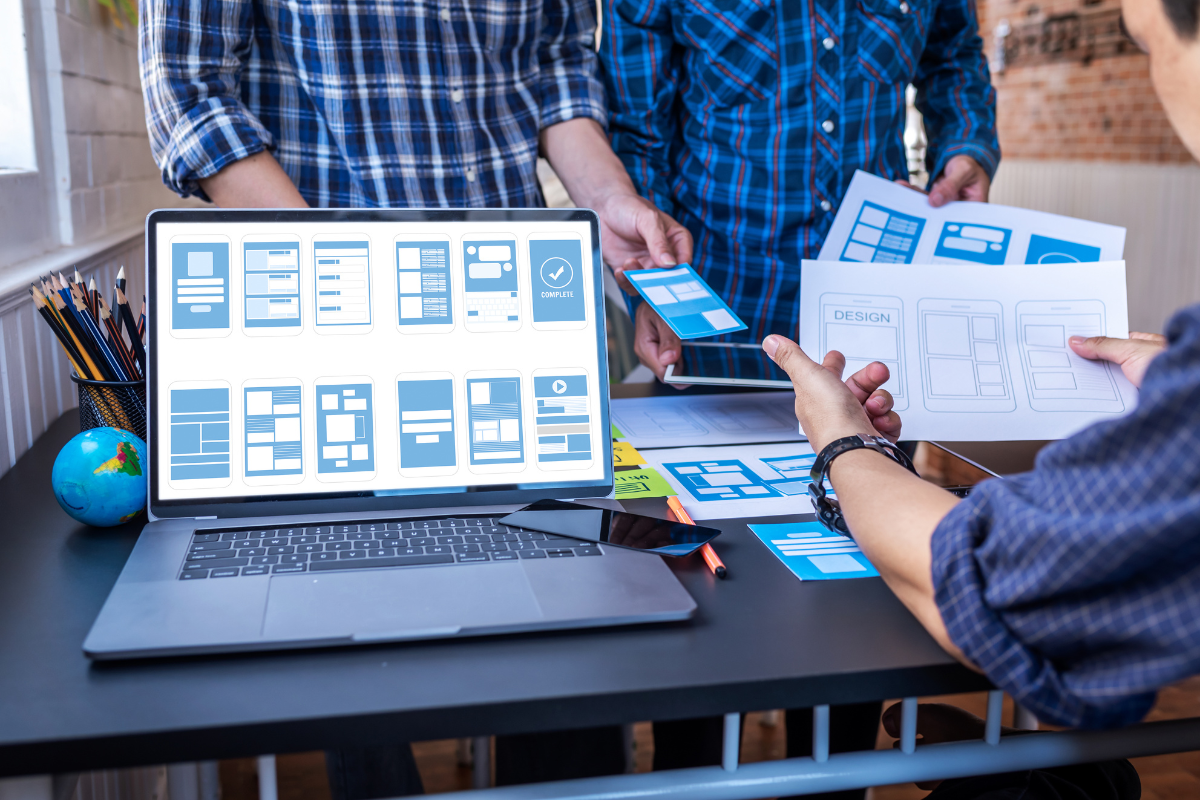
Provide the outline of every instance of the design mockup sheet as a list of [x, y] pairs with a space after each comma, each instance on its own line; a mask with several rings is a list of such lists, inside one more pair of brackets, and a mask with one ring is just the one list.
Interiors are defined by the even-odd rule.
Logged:
[[930, 206], [925, 195], [860, 170], [854, 176], [818, 257], [822, 261], [853, 261], [869, 263], [906, 264], [956, 263], [988, 265], [1081, 263], [1118, 260], [1122, 258], [1126, 229], [1099, 223], [1030, 210], [987, 203], [953, 202], [937, 209]]
[[155, 369], [158, 403], [153, 432], [159, 461], [159, 499], [184, 500], [371, 492], [387, 495], [494, 485], [596, 483], [604, 478], [610, 441], [603, 424], [600, 357], [590, 227], [587, 222], [302, 222], [290, 223], [164, 222], [157, 225]]
[[892, 376], [887, 384], [903, 420], [903, 438], [956, 441], [1061, 439], [1096, 421], [1122, 415], [1136, 406], [1137, 392], [1114, 365], [1082, 359], [1068, 345], [1070, 336], [1128, 336], [1125, 262], [1010, 264], [999, 270], [983, 265], [894, 265], [804, 261], [801, 282], [800, 345], [815, 360], [836, 349], [846, 357], [846, 376], [875, 360], [887, 365]]
[[727, 395], [669, 396], [616, 399], [611, 402], [612, 421], [634, 448], [677, 447], [805, 440], [804, 435], [799, 432], [794, 410], [794, 396], [792, 392], [776, 391]]

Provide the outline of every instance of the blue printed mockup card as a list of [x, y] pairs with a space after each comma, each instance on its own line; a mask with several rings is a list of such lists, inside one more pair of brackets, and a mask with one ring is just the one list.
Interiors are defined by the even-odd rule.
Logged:
[[687, 263], [676, 268], [636, 270], [624, 272], [641, 295], [681, 339], [693, 339], [743, 330], [748, 328]]
[[747, 527], [801, 580], [824, 580], [869, 577], [879, 577], [878, 572], [851, 538], [831, 532], [818, 522], [807, 522], [772, 524], [752, 524]]

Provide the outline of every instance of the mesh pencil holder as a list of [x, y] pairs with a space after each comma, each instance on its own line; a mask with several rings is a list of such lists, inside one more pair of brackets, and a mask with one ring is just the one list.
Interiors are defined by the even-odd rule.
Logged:
[[132, 432], [145, 441], [147, 416], [145, 395], [146, 387], [145, 381], [101, 381], [84, 379], [71, 375], [78, 389], [80, 424], [81, 432], [99, 427], [114, 427]]

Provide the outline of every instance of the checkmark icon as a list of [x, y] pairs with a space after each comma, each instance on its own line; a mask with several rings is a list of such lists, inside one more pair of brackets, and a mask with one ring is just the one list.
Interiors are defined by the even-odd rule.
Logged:
[[553, 280], [557, 280], [563, 272], [566, 266], [560, 266], [556, 272], [550, 274], [550, 278]]

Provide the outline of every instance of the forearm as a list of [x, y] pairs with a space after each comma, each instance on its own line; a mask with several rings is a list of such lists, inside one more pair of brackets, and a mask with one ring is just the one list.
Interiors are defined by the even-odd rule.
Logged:
[[958, 501], [952, 494], [921, 479], [879, 453], [862, 449], [846, 453], [833, 460], [830, 477], [848, 525], [856, 541], [892, 590], [941, 646], [960, 661], [966, 662], [961, 652], [950, 639], [934, 599], [931, 565], [931, 537], [939, 522]]
[[618, 194], [638, 195], [622, 163], [614, 153], [608, 139], [600, 125], [592, 119], [580, 117], [556, 124], [542, 130], [540, 142], [542, 150], [574, 202], [581, 207], [598, 208], [603, 198]]
[[199, 180], [200, 185], [216, 206], [224, 208], [308, 208], [307, 203], [290, 179], [270, 153], [262, 151], [232, 163], [210, 177]]

